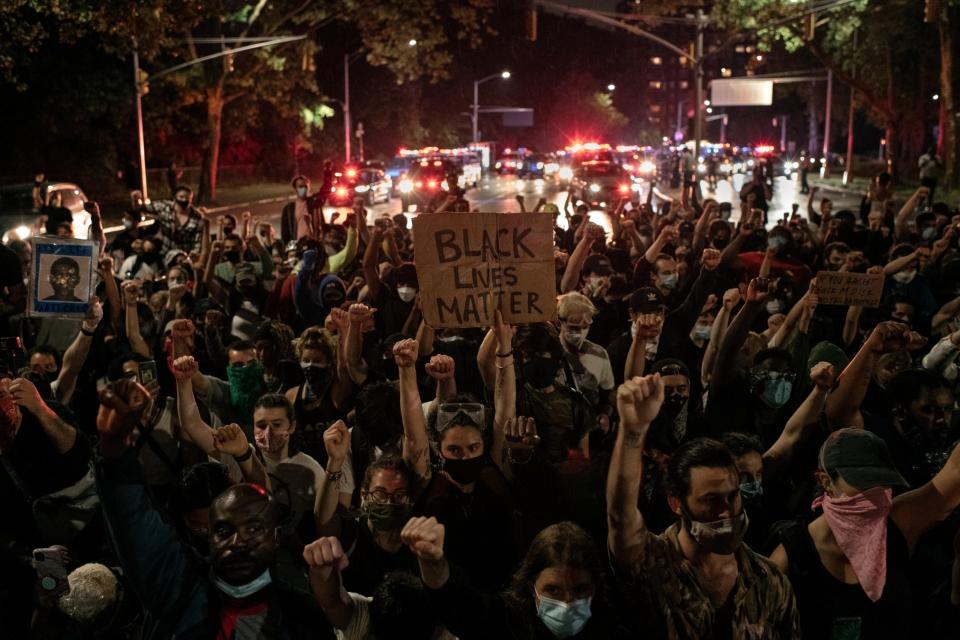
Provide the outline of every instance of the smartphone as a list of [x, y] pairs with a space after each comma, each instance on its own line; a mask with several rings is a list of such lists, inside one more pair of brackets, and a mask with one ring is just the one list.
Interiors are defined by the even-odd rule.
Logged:
[[157, 361], [151, 360], [139, 363], [138, 369], [139, 369], [138, 375], [139, 381], [144, 387], [149, 388], [158, 384], [158, 370], [156, 362]]
[[32, 563], [39, 579], [41, 588], [52, 596], [56, 597], [69, 593], [69, 584], [67, 578], [66, 564], [69, 560], [68, 551], [65, 547], [57, 545], [47, 548], [35, 549], [32, 554]]
[[20, 336], [14, 336], [12, 337], [0, 337], [0, 366], [7, 369], [14, 374], [27, 365], [26, 355]]

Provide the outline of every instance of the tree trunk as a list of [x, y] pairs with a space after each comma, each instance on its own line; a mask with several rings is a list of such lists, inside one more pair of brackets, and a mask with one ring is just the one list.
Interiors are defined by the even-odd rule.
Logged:
[[207, 137], [201, 170], [199, 190], [197, 201], [201, 204], [207, 204], [215, 201], [216, 197], [220, 147], [222, 132], [222, 117], [224, 105], [222, 82], [214, 88], [207, 91]]
[[808, 139], [807, 152], [812, 157], [820, 157], [819, 133], [820, 129], [816, 101], [816, 84], [811, 82], [811, 87], [810, 98], [807, 105], [808, 117]]
[[898, 129], [897, 123], [894, 118], [886, 118], [885, 136], [886, 144], [884, 149], [885, 151], [885, 158], [886, 170], [892, 177], [896, 185], [898, 177], [897, 169], [899, 148]]
[[940, 6], [939, 26], [940, 48], [940, 97], [939, 152], [944, 163], [944, 178], [945, 186], [957, 186], [960, 182], [960, 172], [957, 165], [958, 156], [953, 84], [953, 42], [951, 29], [950, 14], [948, 3], [942, 2]]

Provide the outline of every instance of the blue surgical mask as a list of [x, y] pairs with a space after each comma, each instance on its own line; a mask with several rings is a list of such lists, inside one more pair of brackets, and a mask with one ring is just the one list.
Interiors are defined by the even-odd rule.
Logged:
[[694, 338], [702, 340], [709, 340], [710, 338], [712, 328], [711, 325], [696, 324], [693, 330], [693, 334]]
[[779, 249], [787, 244], [787, 238], [780, 235], [772, 235], [774, 236], [769, 236], [767, 241], [768, 247]]
[[677, 274], [668, 274], [670, 275], [660, 276], [660, 282], [661, 286], [666, 289], [671, 290], [675, 288], [677, 284]]
[[307, 194], [307, 190], [306, 187], [297, 187], [296, 191], [299, 198], [305, 198]]
[[761, 483], [758, 479], [753, 481], [740, 484], [740, 493], [742, 498], [747, 500], [761, 497], [763, 494], [763, 488]]
[[926, 241], [930, 241], [936, 239], [937, 235], [937, 231], [936, 227], [926, 227], [922, 230], [921, 235], [922, 239]]
[[261, 575], [252, 581], [242, 585], [233, 585], [226, 582], [214, 574], [212, 579], [215, 585], [220, 591], [229, 596], [238, 599], [245, 598], [256, 593], [270, 584], [272, 580], [269, 569], [264, 571]]
[[792, 390], [792, 382], [782, 378], [777, 378], [773, 379], [768, 379], [765, 383], [761, 397], [764, 403], [770, 407], [776, 409], [780, 408], [789, 400]]
[[591, 617], [591, 598], [580, 599], [569, 603], [553, 599], [537, 594], [539, 599], [537, 610], [538, 616], [545, 626], [558, 638], [567, 638], [578, 634], [583, 628]]

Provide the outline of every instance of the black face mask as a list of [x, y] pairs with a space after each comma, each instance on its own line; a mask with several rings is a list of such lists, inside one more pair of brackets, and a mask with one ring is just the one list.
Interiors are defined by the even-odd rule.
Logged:
[[559, 364], [555, 359], [539, 356], [535, 356], [522, 365], [522, 372], [525, 380], [534, 387], [540, 389], [548, 387], [552, 385], [559, 369]]
[[307, 384], [314, 392], [319, 392], [326, 388], [327, 384], [331, 377], [330, 371], [329, 367], [324, 367], [313, 365], [302, 367], [303, 374]]
[[241, 253], [237, 249], [232, 251], [228, 251], [224, 253], [224, 257], [231, 263], [236, 264], [240, 262], [241, 258]]
[[186, 199], [177, 198], [176, 200], [176, 204], [183, 208], [187, 208], [189, 205], [189, 201], [190, 200]]
[[479, 456], [471, 459], [455, 459], [443, 458], [443, 469], [453, 480], [462, 485], [470, 484], [477, 481], [481, 472], [485, 465], [483, 456]]
[[728, 237], [723, 236], [721, 237], [715, 237], [711, 239], [711, 243], [715, 249], [722, 250], [728, 245], [729, 241]]

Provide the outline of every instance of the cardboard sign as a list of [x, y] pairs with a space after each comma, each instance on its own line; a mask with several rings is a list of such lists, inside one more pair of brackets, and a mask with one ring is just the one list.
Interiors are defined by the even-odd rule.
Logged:
[[884, 274], [871, 274], [844, 272], [819, 271], [816, 275], [816, 291], [820, 304], [874, 307], [878, 307], [882, 296], [884, 281]]
[[27, 312], [29, 316], [81, 317], [85, 315], [95, 287], [96, 259], [98, 255], [98, 244], [93, 241], [54, 237], [36, 236], [31, 239], [33, 247]]
[[499, 308], [506, 322], [513, 324], [547, 322], [555, 316], [556, 288], [554, 264], [553, 221], [551, 214], [537, 213], [506, 214], [488, 213], [422, 214], [413, 220], [415, 259], [423, 312], [427, 324], [435, 328], [492, 326], [495, 312]]

